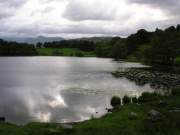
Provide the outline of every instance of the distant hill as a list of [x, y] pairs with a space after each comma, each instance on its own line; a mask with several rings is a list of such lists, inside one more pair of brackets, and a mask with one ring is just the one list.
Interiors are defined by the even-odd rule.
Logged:
[[65, 39], [61, 37], [49, 37], [39, 36], [36, 38], [27, 38], [24, 40], [26, 43], [35, 44], [39, 42], [41, 43], [50, 42], [57, 41], [61, 41]]
[[[79, 40], [93, 41], [94, 43], [101, 42], [105, 42], [112, 41], [110, 40], [114, 37], [88, 37], [90, 38], [86, 37], [88, 38], [85, 37], [83, 38], [79, 38]], [[76, 38], [75, 40], [77, 40]]]
[[38, 37], [31, 38], [31, 37], [28, 38], [24, 37], [26, 38], [21, 37], [23, 38], [19, 37], [21, 38], [17, 37], [1, 37], [1, 39], [3, 39], [7, 41], [15, 41], [19, 43], [24, 43], [33, 44], [37, 44], [38, 42], [43, 43], [47, 42], [60, 41], [65, 39], [61, 37], [52, 37], [38, 36]]

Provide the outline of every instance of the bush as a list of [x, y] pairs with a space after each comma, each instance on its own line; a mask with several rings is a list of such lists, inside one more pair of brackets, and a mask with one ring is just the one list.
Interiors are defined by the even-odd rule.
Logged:
[[157, 93], [155, 92], [151, 93], [147, 92], [146, 92], [142, 93], [143, 94], [139, 97], [138, 101], [141, 102], [149, 102], [159, 100], [161, 96]]
[[113, 98], [112, 96], [111, 102], [111, 106], [114, 108], [121, 105], [121, 99], [119, 97], [115, 96]]
[[133, 103], [138, 103], [138, 98], [137, 97], [133, 97], [132, 100]]
[[59, 56], [60, 54], [60, 53], [57, 49], [55, 50], [51, 53], [55, 56]]
[[84, 55], [82, 52], [78, 51], [75, 53], [75, 56], [79, 57], [83, 57]]
[[171, 93], [173, 94], [171, 95], [180, 95], [180, 88], [174, 88]]
[[124, 96], [123, 99], [123, 104], [127, 104], [131, 102], [131, 98], [127, 96]]

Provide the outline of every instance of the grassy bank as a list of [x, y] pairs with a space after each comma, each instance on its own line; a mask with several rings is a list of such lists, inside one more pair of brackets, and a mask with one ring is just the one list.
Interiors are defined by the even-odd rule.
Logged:
[[[62, 128], [59, 124], [47, 123], [32, 123], [22, 126], [18, 126], [10, 124], [4, 123], [0, 123], [0, 135], [59, 135], [96, 135], [153, 135], [179, 135], [180, 133], [180, 89], [178, 89], [172, 95], [164, 97], [153, 98], [151, 97], [147, 100], [138, 104], [132, 103], [123, 106], [104, 116], [98, 119], [94, 118], [88, 121], [76, 124], [72, 124], [72, 129], [66, 129]], [[149, 111], [153, 109], [159, 112], [158, 116], [155, 120], [149, 119]], [[131, 115], [135, 113], [137, 115]]]
[[48, 48], [37, 48], [37, 51], [40, 56], [71, 56], [86, 57], [94, 57], [95, 55], [95, 53], [94, 52], [90, 52], [82, 51], [78, 49], [74, 48], [64, 48], [60, 49]]

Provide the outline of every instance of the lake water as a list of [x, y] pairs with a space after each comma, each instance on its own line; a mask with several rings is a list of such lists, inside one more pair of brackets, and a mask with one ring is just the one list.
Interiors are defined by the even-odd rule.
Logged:
[[143, 67], [143, 65], [136, 63], [121, 62], [121, 63], [116, 62], [111, 59], [95, 58], [84, 58], [62, 57], [0, 57], [0, 117], [6, 117], [7, 121], [19, 124], [26, 123], [33, 121], [44, 122], [67, 122], [82, 121], [91, 118], [92, 116], [99, 117], [106, 113], [105, 107], [110, 107], [110, 100], [113, 95], [117, 95], [121, 97], [128, 95], [138, 96], [144, 91], [153, 91], [149, 85], [142, 86], [138, 86], [134, 83], [124, 78], [116, 79], [110, 73], [118, 69], [124, 69], [132, 67]]

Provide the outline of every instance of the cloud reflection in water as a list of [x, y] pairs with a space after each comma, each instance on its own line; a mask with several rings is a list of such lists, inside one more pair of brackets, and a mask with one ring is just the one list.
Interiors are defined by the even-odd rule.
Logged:
[[1, 66], [0, 69], [0, 116], [4, 116], [8, 121], [16, 123], [26, 123], [32, 121], [51, 122], [49, 121], [58, 122], [62, 122], [81, 121], [89, 118], [93, 115], [98, 117], [106, 113], [105, 107], [110, 107], [110, 100], [113, 95], [118, 95], [122, 97], [127, 94], [130, 95], [139, 95], [143, 91], [153, 91], [148, 85], [141, 87], [136, 85], [136, 84], [125, 79], [116, 79], [109, 73], [119, 68], [134, 67], [143, 66], [137, 63], [119, 63], [115, 62], [110, 59], [92, 58], [76, 58], [54, 57], [29, 57], [21, 58], [23, 57], [9, 58], [5, 57], [0, 59]]

